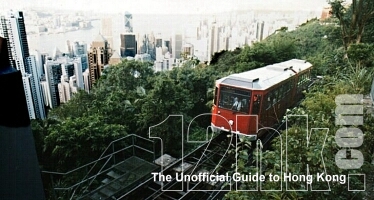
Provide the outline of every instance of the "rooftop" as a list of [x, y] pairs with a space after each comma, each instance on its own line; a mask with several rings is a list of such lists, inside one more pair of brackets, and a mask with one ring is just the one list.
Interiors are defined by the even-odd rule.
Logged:
[[220, 84], [230, 85], [243, 88], [248, 89], [264, 90], [293, 76], [297, 73], [305, 70], [312, 67], [312, 64], [304, 60], [294, 59], [271, 65], [241, 73], [233, 74], [223, 78], [219, 79], [216, 83], [222, 83]]

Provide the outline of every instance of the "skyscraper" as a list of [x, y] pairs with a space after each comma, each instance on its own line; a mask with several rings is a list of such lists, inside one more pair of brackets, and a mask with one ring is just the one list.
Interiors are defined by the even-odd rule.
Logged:
[[84, 88], [87, 93], [89, 93], [90, 89], [90, 83], [91, 85], [90, 80], [90, 76], [89, 69], [86, 69], [83, 73]]
[[158, 47], [162, 47], [162, 44], [163, 42], [161, 34], [157, 34], [155, 41], [156, 39], [156, 49]]
[[76, 42], [73, 42], [72, 47], [74, 56], [82, 55], [83, 54], [87, 54], [87, 44], [83, 42], [78, 41], [74, 41]]
[[44, 73], [43, 64], [44, 66], [42, 54], [37, 50], [36, 49], [33, 53], [32, 51], [32, 55], [36, 56], [35, 57], [36, 65], [38, 73], [38, 77], [40, 78]]
[[130, 33], [125, 33], [127, 34], [122, 34], [120, 35], [121, 39], [121, 48], [120, 46], [121, 53], [121, 57], [125, 58], [126, 57], [130, 56], [131, 57], [135, 57], [137, 51], [136, 50], [137, 47], [136, 42], [135, 35]]
[[171, 39], [171, 50], [173, 57], [178, 59], [181, 58], [182, 42], [183, 42], [182, 39], [182, 35], [180, 34], [173, 34], [172, 38]]
[[132, 33], [133, 31], [133, 25], [132, 18], [132, 14], [126, 11], [124, 16], [125, 26], [125, 32]]
[[61, 65], [60, 63], [56, 61], [52, 61], [48, 60], [45, 65], [46, 86], [48, 88], [43, 87], [44, 94], [47, 101], [45, 104], [51, 108], [55, 108], [59, 105], [60, 101], [58, 93], [58, 85], [61, 81], [61, 77], [62, 73]]
[[82, 66], [82, 61], [81, 57], [77, 57], [76, 59], [75, 57], [74, 64], [74, 72], [75, 74], [77, 87], [80, 89], [84, 89], [83, 79]]
[[64, 103], [68, 102], [71, 98], [72, 93], [68, 81], [67, 75], [62, 75], [61, 78], [60, 83], [58, 83], [58, 91], [60, 103]]
[[101, 75], [105, 65], [107, 65], [112, 54], [111, 49], [107, 41], [103, 36], [99, 34], [92, 43], [88, 54], [89, 60], [90, 81], [90, 87], [99, 79]]
[[263, 40], [264, 30], [264, 23], [265, 25], [264, 21], [260, 22], [257, 22], [256, 37], [258, 41], [259, 41]]
[[61, 65], [63, 75], [67, 75], [67, 78], [69, 78], [74, 75], [74, 68], [75, 68], [73, 63], [71, 62], [67, 62], [62, 64]]
[[38, 70], [36, 57], [34, 55], [30, 55], [32, 56], [27, 57], [27, 65], [31, 67], [29, 67], [32, 73], [31, 80], [30, 78], [31, 84], [30, 83], [31, 88], [32, 96], [34, 107], [35, 117], [39, 119], [45, 119], [46, 117], [45, 111], [40, 82], [39, 74]]
[[113, 45], [113, 33], [112, 18], [105, 18], [101, 19], [101, 33], [107, 40], [110, 46], [113, 47], [114, 43]]
[[210, 61], [213, 55], [217, 52], [218, 52], [219, 44], [219, 33], [218, 26], [215, 21], [212, 24], [212, 25], [209, 32], [209, 38], [208, 55], [208, 60]]
[[170, 41], [168, 40], [164, 40], [164, 45], [167, 49], [168, 52], [170, 52]]
[[73, 52], [75, 57], [80, 57], [81, 59], [82, 72], [86, 70], [88, 67], [88, 61], [87, 48], [87, 44], [85, 42], [81, 42], [75, 41], [73, 44]]
[[27, 39], [25, 26], [23, 12], [19, 11], [10, 11], [4, 16], [3, 14], [0, 18], [0, 36], [8, 40], [8, 44], [9, 58], [11, 66], [17, 70], [21, 71], [23, 83], [30, 119], [44, 119], [45, 117], [44, 105], [43, 105], [41, 97], [41, 90], [40, 86], [37, 66], [35, 57], [33, 56], [30, 57], [28, 44]]
[[71, 58], [73, 55], [72, 44], [71, 46], [70, 40], [67, 40], [66, 43], [66, 50], [68, 53]]

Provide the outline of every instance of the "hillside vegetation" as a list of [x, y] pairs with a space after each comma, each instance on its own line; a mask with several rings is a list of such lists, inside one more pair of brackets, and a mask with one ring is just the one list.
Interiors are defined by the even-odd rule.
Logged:
[[[365, 115], [365, 123], [360, 128], [365, 134], [364, 144], [358, 148], [365, 155], [365, 165], [358, 170], [353, 171], [341, 170], [334, 163], [334, 156], [340, 148], [336, 144], [334, 138], [336, 131], [339, 127], [335, 126], [335, 97], [340, 94], [368, 94], [373, 76], [373, 39], [370, 35], [374, 26], [373, 19], [369, 20], [361, 42], [352, 44], [345, 49], [342, 42], [339, 20], [333, 18], [325, 22], [314, 19], [303, 24], [295, 31], [280, 30], [261, 42], [231, 51], [223, 51], [214, 55], [210, 65], [200, 64], [193, 68], [190, 61], [185, 66], [168, 71], [153, 73], [152, 64], [125, 60], [119, 64], [108, 68], [89, 94], [81, 91], [67, 103], [51, 111], [47, 119], [42, 121], [31, 121], [40, 164], [44, 170], [65, 172], [95, 159], [99, 156], [111, 141], [130, 134], [137, 134], [148, 138], [149, 127], [158, 124], [172, 114], [183, 115], [184, 131], [187, 131], [187, 125], [197, 114], [210, 113], [213, 96], [214, 81], [221, 77], [236, 73], [295, 58], [307, 60], [314, 65], [313, 74], [325, 77], [309, 91], [305, 93], [306, 97], [301, 106], [290, 111], [289, 114], [309, 114], [309, 127], [329, 128], [323, 153], [325, 158], [324, 163], [328, 174], [369, 173], [372, 168], [368, 163], [373, 152], [374, 137], [370, 134], [374, 131], [370, 124], [374, 122], [371, 116]], [[294, 126], [287, 133], [293, 136], [292, 144], [288, 148], [290, 159], [288, 165], [301, 164], [293, 168], [294, 172], [304, 173], [306, 163], [312, 162], [314, 171], [323, 170], [323, 165], [317, 150], [324, 141], [324, 137], [316, 137], [308, 150], [306, 148], [302, 121], [293, 121]], [[262, 199], [327, 198], [354, 199], [365, 194], [348, 192], [345, 185], [333, 184], [330, 192], [230, 192], [225, 197], [229, 199]], [[169, 125], [157, 127], [157, 135], [164, 138], [165, 151], [172, 155], [179, 155], [180, 149], [176, 148], [181, 142], [180, 121]], [[280, 142], [273, 143], [273, 150], [264, 153], [263, 158], [268, 173], [280, 173], [279, 159], [282, 152]], [[211, 121], [207, 119], [193, 123], [192, 138], [201, 138]], [[248, 160], [243, 159], [242, 172], [249, 172], [254, 170]], [[271, 183], [266, 183], [263, 187], [269, 189], [276, 187]], [[292, 188], [300, 188], [302, 184], [292, 184]], [[309, 152], [305, 155], [299, 155], [299, 152]], [[358, 185], [362, 180], [354, 179]], [[245, 153], [246, 149], [242, 149], [240, 153]], [[316, 188], [325, 186], [317, 185]]]

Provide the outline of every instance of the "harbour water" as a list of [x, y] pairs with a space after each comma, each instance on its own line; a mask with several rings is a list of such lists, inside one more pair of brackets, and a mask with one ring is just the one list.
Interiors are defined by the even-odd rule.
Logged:
[[89, 44], [95, 37], [99, 33], [100, 29], [100, 25], [101, 25], [99, 20], [96, 20], [91, 23], [93, 27], [89, 29], [86, 29], [61, 33], [43, 34], [42, 35], [36, 34], [28, 35], [27, 38], [29, 46], [30, 51], [37, 50], [43, 53], [47, 53], [51, 54], [53, 50], [57, 47], [61, 52], [67, 52], [67, 39], [71, 42], [76, 41], [83, 41]]
[[[133, 21], [134, 33], [142, 35], [152, 33], [155, 35], [160, 34], [165, 38], [170, 38], [173, 32], [184, 33], [184, 29], [195, 29], [202, 18], [202, 16], [192, 15], [193, 16], [185, 15], [133, 15]], [[95, 20], [90, 22], [92, 26], [90, 29], [86, 29], [73, 31], [60, 33], [46, 34], [38, 35], [40, 34], [31, 34], [27, 36], [30, 51], [37, 50], [43, 53], [47, 53], [51, 54], [56, 47], [62, 52], [67, 52], [67, 39], [71, 42], [78, 41], [82, 41], [86, 42], [88, 47], [95, 38], [100, 33], [101, 27], [101, 20]], [[113, 19], [112, 29], [113, 39], [113, 49], [118, 52], [120, 47], [120, 34], [124, 32], [124, 23], [115, 19]]]

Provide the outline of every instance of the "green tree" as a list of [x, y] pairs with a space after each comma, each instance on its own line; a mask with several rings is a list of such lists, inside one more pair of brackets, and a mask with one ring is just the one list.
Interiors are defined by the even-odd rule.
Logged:
[[58, 123], [53, 124], [48, 127], [48, 135], [45, 136], [44, 141], [44, 149], [45, 155], [49, 157], [48, 163], [51, 165], [46, 167], [50, 170], [60, 171], [64, 172], [92, 161], [97, 158], [105, 149], [110, 142], [126, 135], [127, 134], [126, 127], [116, 124], [108, 124], [103, 117], [91, 115], [86, 117], [79, 117], [74, 119], [70, 118]]
[[360, 43], [363, 36], [364, 30], [367, 23], [369, 19], [371, 19], [374, 15], [374, 2], [370, 0], [352, 0], [352, 4], [348, 7], [344, 4], [345, 0], [333, 0], [329, 2], [331, 6], [333, 16], [337, 18], [340, 22], [341, 34], [342, 39], [345, 50], [347, 50], [350, 45], [354, 43]]
[[371, 67], [373, 66], [373, 52], [374, 48], [372, 44], [363, 43], [359, 43], [359, 44], [351, 44], [347, 51], [348, 56], [352, 62], [353, 61], [356, 65], [362, 66]]

